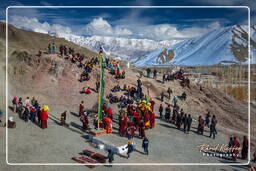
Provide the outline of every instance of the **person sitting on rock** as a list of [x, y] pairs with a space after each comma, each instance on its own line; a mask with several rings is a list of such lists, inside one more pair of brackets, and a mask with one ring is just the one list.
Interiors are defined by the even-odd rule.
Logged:
[[4, 126], [5, 126], [8, 128], [16, 128], [16, 122], [13, 121], [13, 117], [12, 116], [10, 117], [9, 118], [6, 126], [6, 123]]
[[186, 93], [184, 91], [180, 97], [179, 95], [179, 99], [184, 100], [185, 101], [187, 97]]

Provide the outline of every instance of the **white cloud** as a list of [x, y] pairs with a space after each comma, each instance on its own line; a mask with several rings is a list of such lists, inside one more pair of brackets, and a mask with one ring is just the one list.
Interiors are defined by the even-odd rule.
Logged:
[[[100, 17], [94, 19], [88, 24], [83, 27], [78, 34], [88, 35], [93, 36], [91, 35], [103, 36], [126, 37], [135, 38], [150, 39], [158, 41], [162, 40], [166, 40], [184, 38], [188, 38], [197, 36], [208, 32], [212, 30], [217, 29], [221, 27], [219, 22], [212, 22], [205, 26], [201, 27], [191, 27], [179, 29], [178, 30], [176, 26], [169, 24], [145, 25], [119, 25], [113, 26], [107, 21]], [[19, 28], [25, 29], [47, 34], [47, 33], [66, 34], [74, 34], [70, 28], [59, 24], [50, 24], [46, 22], [41, 22], [36, 18], [31, 18], [20, 16], [12, 16], [10, 19], [10, 23]]]
[[44, 22], [42, 23], [36, 18], [31, 18], [20, 16], [15, 16], [17, 15], [10, 17], [9, 22], [10, 24], [14, 25], [14, 26], [22, 29], [31, 30], [37, 32], [44, 33], [46, 34], [50, 32], [59, 33], [70, 33], [72, 32], [70, 28], [57, 24], [50, 25], [48, 22]]
[[118, 26], [116, 27], [112, 27], [109, 23], [109, 22], [105, 20], [101, 17], [97, 17], [99, 18], [94, 18], [90, 23], [86, 25], [81, 29], [80, 34], [89, 35], [107, 35], [111, 36], [118, 35], [131, 35], [132, 33], [129, 29]]

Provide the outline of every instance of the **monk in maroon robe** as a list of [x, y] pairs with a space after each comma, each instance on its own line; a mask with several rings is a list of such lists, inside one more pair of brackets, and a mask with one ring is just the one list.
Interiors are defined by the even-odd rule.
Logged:
[[154, 108], [155, 102], [152, 100], [150, 100], [152, 112], [154, 112]]
[[142, 119], [139, 124], [139, 134], [140, 138], [146, 137], [145, 136], [145, 125]]
[[89, 122], [88, 117], [84, 114], [80, 116], [80, 121], [81, 121], [83, 125], [83, 129], [85, 130], [89, 129]]
[[155, 113], [151, 113], [150, 116], [150, 128], [154, 128], [155, 124]]
[[84, 113], [84, 107], [83, 103], [85, 102], [81, 101], [81, 104], [79, 106], [79, 116], [81, 117]]
[[246, 160], [248, 157], [248, 140], [246, 136], [244, 136], [244, 140], [243, 141], [241, 155], [242, 153], [242, 159]]
[[[239, 154], [239, 150], [237, 149], [235, 149], [234, 151], [233, 149], [232, 158], [235, 162]], [[240, 146], [240, 144], [237, 138], [238, 137], [234, 137], [233, 148], [239, 148]]]
[[128, 123], [128, 119], [126, 116], [122, 118], [120, 125], [120, 136], [125, 136], [127, 129], [128, 125], [127, 121]]

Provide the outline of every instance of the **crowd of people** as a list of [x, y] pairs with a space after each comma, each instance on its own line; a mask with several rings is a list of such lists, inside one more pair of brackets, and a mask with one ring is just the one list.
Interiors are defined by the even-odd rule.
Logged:
[[[147, 90], [147, 95], [143, 93], [143, 87], [141, 79], [139, 78], [136, 85], [127, 86], [125, 83], [122, 88], [119, 83], [112, 88], [110, 93], [106, 96], [110, 104], [117, 104], [120, 109], [117, 121], [119, 126], [118, 131], [120, 137], [127, 137], [128, 141], [127, 146], [127, 158], [129, 158], [133, 150], [134, 152], [133, 139], [134, 137], [138, 137], [142, 139], [142, 148], [147, 156], [149, 153], [149, 140], [146, 135], [146, 131], [154, 128], [156, 116], [155, 113], [155, 105], [156, 103], [152, 97], [150, 97], [148, 87]], [[159, 117], [167, 122], [176, 126], [178, 130], [180, 130], [187, 134], [189, 134], [193, 120], [191, 114], [186, 113], [179, 105], [179, 100], [183, 101], [187, 100], [187, 95], [185, 91], [180, 95], [171, 97], [174, 93], [170, 86], [167, 91], [163, 91], [160, 95]], [[26, 122], [30, 121], [39, 125], [42, 129], [47, 128], [48, 112], [49, 108], [47, 105], [41, 106], [38, 101], [33, 96], [31, 100], [28, 96], [24, 101], [21, 97], [13, 96], [12, 105], [13, 112], [17, 113], [21, 119], [22, 119]], [[68, 60], [83, 69], [79, 81], [81, 82], [90, 80], [90, 74], [95, 66], [99, 64], [98, 58], [85, 58], [85, 56], [75, 52], [75, 49], [64, 45], [60, 45], [59, 50], [61, 57]], [[105, 129], [108, 134], [112, 134], [112, 124], [116, 119], [113, 115], [113, 110], [105, 100], [102, 109], [102, 120], [99, 121], [96, 115], [93, 124], [95, 129], [99, 127]], [[216, 126], [218, 122], [216, 115], [212, 115], [209, 111], [205, 117], [199, 116], [197, 120], [198, 124], [196, 132], [203, 136], [206, 126], [210, 131], [209, 137], [215, 139], [217, 132]], [[177, 71], [163, 74], [162, 83], [175, 80], [179, 80], [181, 86], [190, 88], [190, 79], [184, 75], [184, 71], [181, 69]], [[104, 68], [117, 79], [125, 79], [125, 70], [122, 71], [118, 61], [110, 59], [106, 57], [104, 63]], [[81, 101], [79, 108], [79, 119], [82, 123], [82, 126], [85, 131], [90, 130], [89, 115], [84, 106], [84, 101]], [[244, 137], [242, 148], [242, 159], [247, 159], [248, 155], [248, 141], [247, 137]], [[229, 147], [241, 147], [237, 137], [230, 137]], [[157, 79], [158, 73], [156, 69], [153, 70], [146, 68], [147, 78], [151, 78], [151, 74], [153, 73], [153, 79]], [[56, 45], [52, 43], [48, 45], [48, 54], [56, 54]], [[91, 89], [89, 86], [83, 87], [81, 93], [90, 94], [92, 93]], [[114, 159], [114, 152], [110, 150], [108, 152], [109, 162], [112, 163]], [[95, 91], [98, 92], [100, 87], [100, 83], [97, 79], [95, 83]], [[61, 124], [65, 123], [66, 117], [66, 111], [61, 116]], [[165, 108], [163, 104], [166, 96], [173, 104], [167, 103]], [[239, 151], [233, 151], [232, 159], [236, 160]], [[9, 117], [8, 125], [12, 125], [13, 121], [13, 117]], [[117, 92], [124, 92], [120, 97], [114, 94]], [[102, 48], [99, 52], [102, 53]]]
[[38, 101], [33, 96], [31, 100], [30, 101], [30, 97], [28, 97], [24, 100], [20, 97], [14, 96], [12, 100], [12, 106], [13, 112], [17, 113], [18, 114], [20, 119], [25, 120], [23, 121], [28, 122], [29, 120], [34, 123], [41, 127], [43, 129], [47, 128], [48, 113], [49, 107], [46, 105], [41, 106]]

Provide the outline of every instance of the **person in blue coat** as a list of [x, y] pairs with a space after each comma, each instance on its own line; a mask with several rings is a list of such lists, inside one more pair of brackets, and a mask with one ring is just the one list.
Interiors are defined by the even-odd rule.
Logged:
[[144, 137], [143, 141], [142, 142], [142, 148], [143, 148], [146, 155], [148, 155], [149, 151], [148, 153], [149, 139], [148, 141], [147, 137]]

